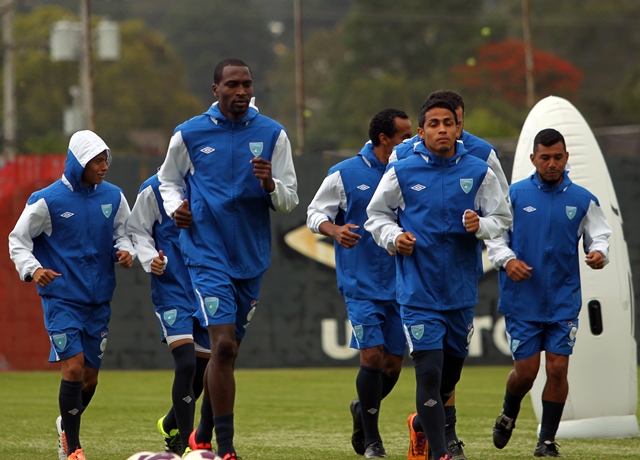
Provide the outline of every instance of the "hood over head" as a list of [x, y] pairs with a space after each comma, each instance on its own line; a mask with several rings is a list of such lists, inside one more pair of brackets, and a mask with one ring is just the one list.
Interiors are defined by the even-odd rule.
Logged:
[[70, 140], [68, 150], [68, 155], [65, 164], [65, 169], [64, 176], [72, 186], [74, 190], [78, 190], [81, 186], [81, 180], [84, 169], [88, 162], [98, 155], [105, 151], [107, 152], [107, 165], [111, 164], [112, 158], [110, 150], [104, 141], [96, 134], [89, 130], [83, 130], [73, 134]]

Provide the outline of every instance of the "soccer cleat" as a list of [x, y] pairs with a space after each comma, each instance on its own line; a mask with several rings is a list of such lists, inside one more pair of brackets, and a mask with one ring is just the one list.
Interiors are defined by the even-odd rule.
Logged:
[[68, 454], [68, 447], [66, 438], [66, 434], [62, 428], [62, 421], [61, 416], [58, 416], [56, 420], [56, 425], [58, 436], [58, 452], [59, 460], [67, 460]]
[[365, 450], [364, 457], [369, 459], [389, 458], [385, 450], [381, 441], [375, 441], [368, 445]]
[[189, 437], [189, 448], [194, 451], [197, 450], [205, 450], [212, 451], [212, 444], [210, 443], [197, 443], [196, 438], [197, 428], [191, 432], [191, 433]]
[[359, 455], [365, 455], [364, 434], [362, 422], [361, 418], [357, 414], [357, 407], [359, 403], [359, 399], [356, 398], [351, 402], [350, 407], [350, 411], [352, 416], [353, 422], [353, 431], [351, 441], [354, 451]]
[[183, 458], [187, 456], [188, 454], [192, 452], [192, 449], [190, 447], [186, 447], [186, 448], [183, 453], [182, 456]]
[[439, 459], [441, 460], [452, 460], [452, 457], [451, 456], [447, 454], [447, 455], [444, 456]]
[[407, 422], [410, 433], [410, 444], [407, 456], [408, 460], [425, 460], [427, 452], [428, 444], [425, 433], [421, 432], [416, 432], [413, 427], [413, 422], [418, 413], [413, 413], [408, 416]]
[[553, 441], [548, 440], [543, 442], [539, 441], [536, 448], [534, 452], [534, 457], [564, 457], [558, 452], [557, 448], [561, 446]]
[[165, 445], [165, 451], [180, 454], [182, 453], [182, 446], [180, 438], [178, 429], [171, 430], [167, 434], [164, 429], [163, 424], [166, 415], [158, 420], [157, 426], [158, 430], [163, 437]]
[[515, 420], [501, 413], [497, 418], [493, 430], [493, 442], [496, 448], [501, 449], [505, 447], [510, 439], [512, 432], [515, 427]]
[[465, 456], [462, 448], [465, 444], [459, 440], [453, 439], [446, 443], [447, 449], [453, 460], [467, 460], [466, 456]]
[[84, 453], [82, 448], [77, 448], [73, 453], [68, 456], [66, 460], [86, 460]]
[[223, 456], [222, 459], [223, 460], [241, 460], [241, 458], [237, 456], [238, 455], [234, 452], [230, 453], [228, 453]]

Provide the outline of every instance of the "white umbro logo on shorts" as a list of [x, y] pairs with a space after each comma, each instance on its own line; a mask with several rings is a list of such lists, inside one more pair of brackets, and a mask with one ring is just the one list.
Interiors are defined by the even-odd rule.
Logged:
[[61, 217], [65, 218], [69, 218], [75, 214], [71, 212], [66, 212], [62, 214], [61, 213]]
[[410, 188], [418, 192], [423, 190], [427, 187], [421, 184], [417, 184], [413, 186]]
[[357, 187], [358, 189], [363, 191], [368, 189], [370, 188], [369, 186], [365, 184], [362, 184]]
[[207, 146], [207, 147], [204, 148], [200, 150], [202, 152], [206, 154], [209, 154], [215, 151], [215, 149]]
[[526, 206], [528, 207], [523, 208], [523, 210], [529, 213], [536, 211], [536, 208], [531, 206]]

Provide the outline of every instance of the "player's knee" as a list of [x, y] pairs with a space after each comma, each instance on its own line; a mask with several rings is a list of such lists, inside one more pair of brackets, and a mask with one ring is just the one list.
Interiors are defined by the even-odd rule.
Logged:
[[235, 340], [226, 339], [222, 339], [217, 342], [215, 349], [212, 347], [212, 359], [222, 362], [233, 361], [237, 356], [238, 352], [238, 348], [237, 344]]

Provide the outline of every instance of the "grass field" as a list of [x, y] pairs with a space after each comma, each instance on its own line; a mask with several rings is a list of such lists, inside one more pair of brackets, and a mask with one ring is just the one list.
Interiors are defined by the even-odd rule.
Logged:
[[[236, 405], [236, 448], [244, 460], [308, 460], [359, 459], [350, 446], [351, 422], [349, 404], [354, 395], [356, 369], [316, 369], [237, 370], [236, 375], [238, 390]], [[158, 419], [168, 409], [172, 373], [168, 371], [102, 371], [96, 395], [83, 417], [81, 437], [88, 460], [123, 460], [138, 451], [161, 451], [164, 446], [155, 426]], [[53, 372], [0, 372], [0, 460], [57, 460], [57, 439], [54, 421], [58, 413], [57, 400], [60, 376]], [[491, 437], [493, 423], [500, 410], [508, 367], [466, 367], [458, 388], [458, 435], [466, 444], [465, 451], [469, 459], [509, 459], [531, 458], [535, 446], [537, 425], [529, 397], [525, 398], [518, 425], [508, 446], [502, 452], [493, 447]], [[414, 380], [412, 368], [405, 368], [396, 388], [383, 402], [379, 426], [390, 459], [405, 459], [408, 442], [406, 417], [414, 409]], [[582, 439], [560, 440], [561, 451], [567, 459], [640, 458], [640, 438], [627, 439]]]

